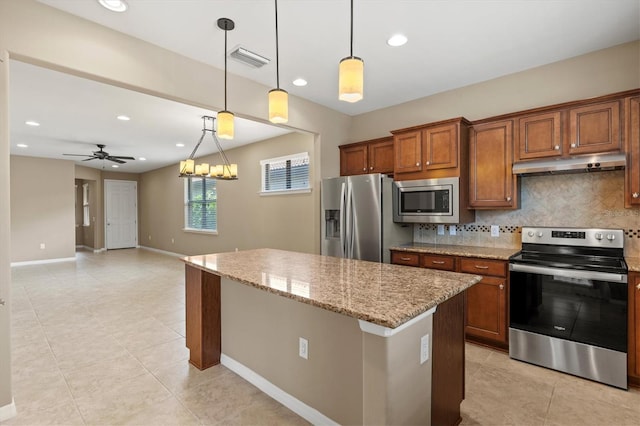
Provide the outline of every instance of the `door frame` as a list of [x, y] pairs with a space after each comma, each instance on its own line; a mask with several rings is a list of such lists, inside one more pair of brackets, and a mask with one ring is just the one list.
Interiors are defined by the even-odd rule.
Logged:
[[108, 185], [112, 183], [116, 182], [120, 183], [125, 182], [135, 185], [135, 243], [134, 247], [139, 247], [139, 242], [138, 235], [139, 229], [138, 218], [139, 214], [138, 209], [138, 195], [137, 186], [138, 182], [133, 180], [105, 179], [103, 181], [103, 198], [104, 202], [103, 208], [104, 244], [105, 250], [109, 250], [108, 229], [107, 223], [108, 201], [109, 198], [108, 193]]

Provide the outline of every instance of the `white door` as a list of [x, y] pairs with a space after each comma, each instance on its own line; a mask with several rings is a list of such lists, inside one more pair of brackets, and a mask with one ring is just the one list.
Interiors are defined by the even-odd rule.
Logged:
[[105, 196], [105, 245], [107, 249], [115, 249], [136, 247], [138, 230], [137, 227], [137, 182], [133, 181], [111, 180], [104, 180]]

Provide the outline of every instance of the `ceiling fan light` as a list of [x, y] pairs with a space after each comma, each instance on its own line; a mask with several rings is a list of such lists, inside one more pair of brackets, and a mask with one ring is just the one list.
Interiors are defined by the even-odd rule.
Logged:
[[269, 92], [268, 96], [269, 104], [269, 121], [275, 124], [288, 123], [288, 95], [287, 91], [280, 89], [274, 89]]
[[351, 56], [342, 59], [339, 66], [339, 100], [353, 103], [363, 99], [363, 86], [364, 64], [361, 58]]
[[226, 110], [218, 112], [217, 117], [218, 122], [217, 131], [218, 136], [222, 139], [227, 139], [229, 140], [234, 138], [234, 114]]

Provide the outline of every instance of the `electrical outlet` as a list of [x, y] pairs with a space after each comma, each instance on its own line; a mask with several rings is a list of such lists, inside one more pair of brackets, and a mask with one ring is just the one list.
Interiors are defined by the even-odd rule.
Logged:
[[437, 234], [440, 235], [444, 235], [444, 225], [437, 225]]
[[494, 237], [499, 237], [499, 226], [497, 225], [491, 225], [491, 236]]
[[174, 238], [171, 238], [171, 243], [174, 244], [175, 242]]
[[152, 238], [151, 235], [148, 235], [148, 239], [150, 242]]
[[455, 236], [456, 234], [456, 225], [452, 225], [450, 226], [449, 227], [449, 233], [451, 236]]
[[308, 359], [308, 340], [304, 338], [300, 337], [299, 340], [299, 355], [301, 358]]
[[424, 364], [429, 358], [429, 334], [425, 334], [427, 335], [422, 336], [420, 340], [420, 364]]
[[40, 249], [44, 249], [43, 250], [46, 248], [45, 243], [40, 243]]

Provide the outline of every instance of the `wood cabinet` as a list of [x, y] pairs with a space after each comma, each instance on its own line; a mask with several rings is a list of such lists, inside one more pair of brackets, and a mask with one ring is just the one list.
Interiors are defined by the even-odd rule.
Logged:
[[627, 130], [627, 142], [626, 146], [627, 158], [627, 163], [625, 175], [625, 207], [629, 207], [640, 206], [640, 97], [627, 98], [625, 103], [627, 114], [626, 118]]
[[474, 125], [470, 130], [469, 151], [469, 207], [477, 209], [496, 209], [503, 208], [514, 209], [518, 207], [518, 183], [517, 176], [512, 174], [513, 156], [513, 120], [505, 120]]
[[448, 256], [432, 254], [423, 254], [421, 261], [421, 266], [425, 268], [436, 269], [450, 271], [456, 271], [456, 258], [453, 256]]
[[397, 264], [409, 266], [420, 266], [420, 254], [402, 251], [395, 251], [391, 250], [391, 264]]
[[629, 273], [628, 296], [628, 361], [628, 374], [630, 383], [640, 386], [640, 273], [634, 272]]
[[537, 159], [562, 156], [563, 152], [563, 147], [561, 138], [562, 122], [560, 112], [550, 112], [520, 117], [517, 121], [518, 135], [516, 139], [515, 155], [516, 161]]
[[378, 139], [340, 146], [340, 172], [341, 176], [375, 173], [393, 174], [394, 158], [394, 144], [392, 136]]
[[466, 177], [466, 167], [459, 167], [466, 163], [468, 156], [467, 139], [469, 121], [461, 117], [455, 119], [404, 129], [392, 131], [394, 135], [394, 146], [395, 154], [394, 171], [397, 180], [404, 180], [423, 179], [449, 177]]
[[621, 126], [620, 101], [615, 101], [605, 102], [572, 108], [568, 110], [569, 122], [569, 143], [568, 154], [572, 155], [583, 154], [588, 154], [618, 151], [622, 150]]
[[462, 258], [460, 262], [460, 272], [471, 273], [484, 276], [482, 280], [467, 290], [465, 331], [467, 336], [495, 342], [505, 346], [508, 344], [507, 331], [508, 327], [507, 320], [507, 286], [507, 262], [503, 261], [469, 258]]

